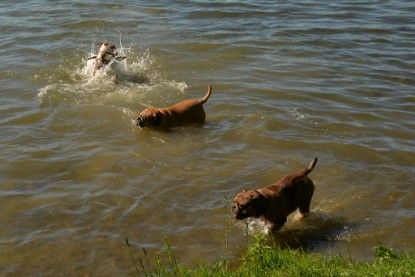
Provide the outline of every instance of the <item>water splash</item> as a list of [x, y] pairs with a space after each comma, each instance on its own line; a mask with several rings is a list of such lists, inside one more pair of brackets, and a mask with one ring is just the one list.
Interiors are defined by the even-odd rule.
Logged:
[[139, 49], [125, 48], [121, 45], [117, 50], [119, 55], [128, 57], [120, 61], [112, 61], [106, 66], [97, 71], [95, 77], [92, 74], [95, 63], [95, 59], [88, 59], [96, 54], [92, 49], [80, 58], [78, 64], [74, 65], [74, 61], [64, 57], [64, 63], [57, 66], [57, 69], [50, 69], [42, 73], [48, 81], [47, 85], [39, 89], [38, 96], [41, 106], [54, 106], [62, 103], [79, 104], [84, 103], [107, 104], [111, 105], [128, 101], [149, 103], [153, 102], [152, 98], [156, 97], [156, 99], [165, 98], [160, 92], [168, 93], [171, 91], [183, 93], [188, 86], [183, 82], [178, 82], [165, 78], [154, 65], [156, 60], [150, 53], [149, 49], [137, 48]]
[[265, 235], [270, 237], [275, 242], [283, 246], [294, 247], [311, 247], [317, 245], [323, 241], [325, 242], [344, 241], [350, 241], [351, 231], [356, 225], [341, 218], [332, 216], [318, 209], [314, 209], [307, 218], [303, 218], [298, 211], [295, 212], [290, 215], [286, 223], [281, 229], [274, 233], [271, 232], [271, 225], [262, 219], [248, 218], [245, 224], [239, 221], [237, 224], [240, 229], [245, 229], [249, 235]]

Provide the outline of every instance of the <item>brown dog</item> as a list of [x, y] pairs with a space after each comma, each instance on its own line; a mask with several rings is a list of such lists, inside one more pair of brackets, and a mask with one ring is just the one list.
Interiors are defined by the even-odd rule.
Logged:
[[203, 104], [207, 101], [212, 92], [212, 88], [209, 84], [207, 93], [204, 97], [198, 100], [185, 100], [174, 105], [169, 107], [159, 108], [150, 107], [144, 110], [140, 115], [137, 120], [137, 126], [142, 127], [164, 128], [168, 128], [176, 126], [181, 126], [192, 123], [195, 124], [204, 122], [206, 116], [203, 108]]
[[298, 208], [301, 214], [305, 217], [308, 215], [311, 201], [314, 191], [314, 185], [311, 179], [307, 176], [313, 169], [318, 160], [315, 157], [307, 167], [297, 172], [287, 175], [274, 184], [257, 190], [244, 190], [235, 197], [233, 201], [232, 210], [234, 218], [239, 220], [251, 217], [257, 218], [262, 216], [267, 222], [271, 223], [271, 231], [276, 231], [282, 227], [287, 220], [288, 215], [293, 212]]

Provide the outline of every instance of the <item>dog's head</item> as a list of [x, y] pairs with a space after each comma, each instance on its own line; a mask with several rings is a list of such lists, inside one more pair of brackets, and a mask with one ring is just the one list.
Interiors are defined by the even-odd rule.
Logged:
[[101, 60], [102, 63], [106, 64], [110, 62], [113, 57], [117, 56], [117, 53], [115, 45], [111, 43], [107, 42], [100, 42], [99, 44], [98, 42], [99, 52], [99, 53], [97, 57]]
[[150, 107], [141, 112], [141, 113], [138, 118], [137, 121], [136, 125], [142, 128], [145, 127], [157, 127], [161, 124], [163, 117], [162, 113], [157, 109], [152, 107]]
[[233, 202], [232, 209], [233, 217], [239, 220], [244, 219], [250, 217], [259, 217], [263, 215], [264, 203], [265, 198], [260, 192], [251, 190], [244, 190], [235, 196]]

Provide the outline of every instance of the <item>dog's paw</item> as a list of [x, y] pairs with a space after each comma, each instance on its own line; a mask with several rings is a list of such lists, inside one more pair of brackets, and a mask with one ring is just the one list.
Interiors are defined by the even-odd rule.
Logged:
[[296, 212], [293, 217], [293, 220], [296, 221], [306, 218], [309, 216], [309, 213], [304, 213]]

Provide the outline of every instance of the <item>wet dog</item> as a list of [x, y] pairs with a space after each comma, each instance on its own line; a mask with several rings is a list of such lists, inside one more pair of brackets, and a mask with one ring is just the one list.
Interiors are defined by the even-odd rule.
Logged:
[[182, 126], [188, 124], [199, 124], [204, 122], [206, 117], [203, 105], [208, 99], [212, 92], [212, 88], [209, 84], [208, 90], [205, 96], [198, 100], [185, 100], [176, 104], [172, 106], [160, 108], [150, 107], [141, 112], [137, 120], [137, 126], [141, 127], [164, 128], [168, 128], [178, 126]]
[[297, 172], [289, 174], [270, 186], [255, 190], [244, 190], [235, 196], [233, 202], [232, 209], [233, 217], [238, 220], [244, 219], [249, 217], [253, 217], [257, 218], [262, 216], [267, 222], [271, 224], [271, 231], [274, 232], [281, 228], [285, 223], [289, 214], [293, 212], [298, 208], [304, 218], [309, 214], [311, 200], [314, 192], [314, 185], [311, 179], [307, 176], [313, 169], [317, 162], [317, 158], [314, 158], [307, 167]]
[[95, 59], [95, 65], [93, 71], [93, 76], [95, 76], [96, 72], [101, 68], [109, 64], [112, 60], [120, 61], [126, 58], [125, 56], [118, 56], [118, 53], [114, 44], [107, 42], [100, 42], [99, 44], [98, 42], [99, 52], [97, 56], [90, 57], [88, 60]]

